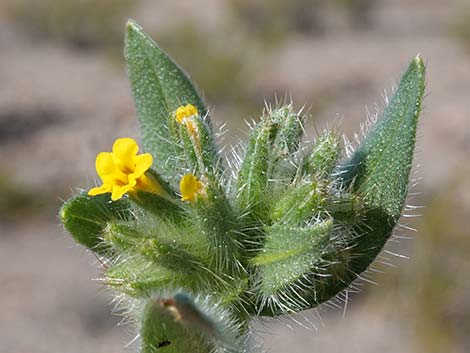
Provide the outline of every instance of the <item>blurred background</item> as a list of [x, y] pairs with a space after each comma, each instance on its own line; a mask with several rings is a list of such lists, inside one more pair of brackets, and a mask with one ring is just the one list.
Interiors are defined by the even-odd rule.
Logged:
[[[271, 352], [470, 352], [470, 0], [223, 0], [177, 1], [165, 0], [0, 0], [0, 353], [128, 352], [134, 349], [124, 347], [133, 337], [132, 327], [116, 326], [121, 319], [112, 313], [111, 295], [92, 279], [100, 278], [100, 267], [95, 257], [73, 243], [61, 228], [56, 215], [59, 205], [80, 187], [87, 188], [95, 183], [94, 159], [97, 151], [108, 150], [118, 136], [138, 137], [134, 109], [122, 56], [122, 39], [126, 18], [134, 18], [187, 70], [202, 89], [217, 122], [226, 122], [231, 132], [224, 143], [234, 143], [234, 136], [246, 138], [245, 118], [257, 118], [265, 100], [273, 101], [275, 97], [291, 97], [298, 108], [306, 104], [312, 114], [307, 130], [322, 129], [341, 121], [345, 133], [351, 138], [368, 112], [383, 106], [383, 96], [396, 84], [411, 58], [420, 52], [428, 64], [427, 96], [419, 130], [416, 177], [421, 178], [409, 203], [420, 206], [420, 217], [402, 219], [410, 227], [397, 230], [404, 237], [381, 254], [371, 281], [361, 283], [361, 293], [348, 293], [349, 304], [328, 305], [287, 322], [268, 321], [258, 324], [260, 335]], [[305, 323], [306, 329], [293, 321]]]

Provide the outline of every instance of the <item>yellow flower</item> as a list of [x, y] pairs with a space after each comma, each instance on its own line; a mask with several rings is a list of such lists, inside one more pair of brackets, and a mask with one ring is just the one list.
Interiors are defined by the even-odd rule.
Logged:
[[198, 115], [198, 111], [196, 107], [191, 104], [187, 104], [186, 106], [179, 106], [175, 112], [175, 119], [181, 124], [186, 126], [189, 134], [194, 135], [197, 129], [196, 125], [194, 122], [193, 117]]
[[180, 186], [181, 198], [184, 201], [195, 202], [197, 195], [204, 195], [204, 184], [199, 180], [192, 174], [187, 174], [183, 176], [180, 182]]
[[186, 119], [190, 118], [194, 116], [198, 115], [198, 111], [196, 107], [191, 104], [187, 104], [186, 106], [182, 106], [178, 107], [175, 113], [176, 120], [180, 123], [184, 124]]
[[153, 160], [152, 156], [148, 153], [137, 155], [139, 148], [135, 140], [128, 138], [118, 138], [113, 145], [112, 152], [102, 152], [97, 155], [95, 164], [97, 172], [103, 183], [100, 187], [96, 187], [89, 190], [88, 195], [92, 196], [105, 193], [111, 193], [111, 198], [113, 201], [122, 198], [124, 194], [138, 190], [160, 194], [162, 188], [144, 173], [151, 167]]

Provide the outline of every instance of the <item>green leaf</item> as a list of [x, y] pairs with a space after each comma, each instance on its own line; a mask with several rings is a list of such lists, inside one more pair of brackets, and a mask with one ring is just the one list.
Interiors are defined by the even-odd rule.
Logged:
[[302, 125], [304, 118], [294, 111], [292, 105], [287, 105], [282, 107], [269, 110], [265, 113], [261, 120], [252, 130], [244, 159], [240, 168], [237, 182], [239, 190], [237, 197], [239, 209], [251, 211], [253, 219], [268, 221], [267, 217], [270, 203], [281, 193], [285, 191], [284, 184], [290, 182], [296, 171], [290, 158], [298, 150], [301, 140], [303, 130]]
[[[297, 231], [289, 230], [287, 225], [276, 225], [267, 229], [265, 250], [253, 259], [253, 264], [258, 267], [261, 279], [260, 290], [264, 300], [263, 304], [271, 308], [262, 307], [262, 314], [275, 315], [285, 310], [296, 311], [315, 306], [332, 298], [351, 284], [353, 280], [369, 266], [384, 246], [400, 216], [406, 196], [416, 137], [416, 128], [425, 84], [424, 80], [425, 68], [422, 59], [418, 57], [413, 60], [404, 74], [397, 90], [375, 125], [351, 158], [337, 169], [339, 183], [356, 196], [362, 207], [360, 220], [354, 216], [357, 212], [355, 203], [346, 202], [346, 208], [341, 207], [333, 213], [344, 213], [331, 235], [332, 222], [328, 231], [311, 234], [311, 241], [307, 230]], [[336, 203], [327, 207], [342, 205], [341, 198]], [[322, 164], [321, 159], [310, 166]], [[318, 238], [319, 246], [312, 240]], [[354, 215], [348, 218], [348, 212]]]
[[284, 158], [288, 155], [293, 153], [298, 150], [303, 133], [303, 126], [304, 117], [299, 115], [298, 113], [294, 111], [292, 104], [273, 109], [269, 113], [274, 124], [279, 124], [279, 129], [273, 143], [274, 152], [272, 153], [275, 160], [278, 160]]
[[277, 295], [284, 289], [292, 285], [303, 276], [312, 272], [315, 266], [321, 259], [330, 238], [330, 234], [333, 228], [333, 222], [329, 219], [318, 224], [307, 227], [296, 227], [283, 224], [276, 224], [266, 228], [266, 242], [264, 248], [251, 262], [258, 270], [260, 275], [260, 291], [263, 296]]
[[[415, 57], [403, 75], [398, 88], [388, 105], [361, 145], [357, 149], [349, 160], [339, 166], [337, 170], [339, 182], [351, 192], [343, 195], [345, 209], [340, 199], [338, 204], [327, 206], [340, 209], [332, 209], [332, 213], [339, 226], [333, 240], [334, 251], [330, 251], [326, 260], [330, 264], [321, 271], [325, 278], [303, 295], [303, 299], [312, 307], [332, 298], [350, 285], [358, 275], [367, 269], [382, 249], [391, 234], [401, 214], [407, 193], [416, 137], [416, 130], [425, 84], [425, 67], [421, 57]], [[347, 202], [348, 197], [353, 202]]]
[[193, 132], [188, 131], [187, 127], [181, 124], [176, 127], [177, 139], [183, 147], [184, 154], [186, 157], [187, 168], [193, 171], [197, 174], [201, 175], [206, 173], [211, 176], [220, 175], [221, 169], [221, 163], [220, 158], [213, 134], [210, 126], [199, 115], [192, 118], [192, 123], [194, 127], [195, 131]]
[[[141, 224], [134, 222], [109, 222], [103, 233], [103, 244], [107, 245], [107, 249], [112, 249], [119, 259], [133, 258], [132, 261], [125, 261], [112, 267], [119, 269], [118, 276], [124, 276], [123, 281], [125, 288], [136, 288], [136, 290], [152, 289], [151, 283], [159, 283], [158, 275], [163, 271], [172, 275], [172, 285], [183, 285], [188, 288], [199, 289], [208, 286], [219, 287], [225, 291], [232, 287], [232, 278], [226, 273], [221, 274], [210, 269], [210, 262], [219, 258], [219, 262], [230, 263], [226, 266], [234, 266], [236, 259], [229, 255], [231, 248], [221, 246], [213, 251], [217, 251], [216, 256], [208, 256], [206, 247], [198, 242], [197, 247], [192, 244], [184, 244], [178, 236], [177, 228], [172, 229], [160, 222], [154, 229], [149, 218]], [[151, 274], [154, 266], [157, 272], [156, 280], [152, 274], [149, 279], [145, 278], [145, 273]], [[220, 258], [222, 254], [226, 257]], [[112, 273], [117, 273], [114, 269]]]
[[292, 186], [286, 190], [280, 200], [274, 204], [270, 213], [270, 217], [273, 221], [287, 223], [290, 225], [299, 225], [317, 215], [324, 203], [326, 196], [325, 190], [316, 182], [309, 181], [305, 184]]
[[301, 294], [305, 303], [309, 303], [301, 309], [311, 308], [331, 299], [350, 286], [353, 281], [363, 272], [369, 267], [383, 247], [390, 235], [396, 222], [389, 216], [378, 209], [366, 210], [360, 221], [355, 220], [356, 224], [349, 228], [336, 226], [331, 238], [330, 245], [324, 256], [323, 265], [310, 275], [321, 279], [316, 281], [311, 281], [312, 285]]
[[361, 145], [357, 149], [349, 160], [340, 167], [341, 178], [345, 184], [351, 186], [353, 190], [362, 195], [366, 204], [370, 208], [378, 208], [396, 220], [400, 217], [408, 190], [409, 176], [413, 158], [416, 136], [416, 131], [425, 85], [425, 67], [421, 58], [417, 55], [411, 62], [408, 68], [402, 77], [398, 88], [388, 105]]
[[168, 124], [168, 120], [173, 118], [172, 114], [180, 105], [191, 104], [197, 107], [199, 114], [207, 119], [207, 123], [210, 125], [205, 106], [194, 85], [187, 74], [133, 21], [128, 21], [125, 42], [125, 56], [127, 63], [128, 74], [135, 100], [139, 123], [143, 140], [144, 149], [153, 155], [155, 168], [164, 176], [168, 178], [174, 176], [174, 165], [168, 160], [174, 158], [177, 147], [172, 145]]
[[140, 297], [148, 295], [152, 290], [159, 289], [165, 286], [176, 282], [176, 275], [169, 270], [157, 265], [152, 262], [147, 260], [140, 256], [133, 256], [113, 265], [106, 270], [105, 274], [104, 283], [110, 287], [117, 289], [133, 297]]
[[268, 178], [268, 173], [270, 150], [272, 139], [272, 125], [270, 120], [264, 120], [253, 130], [250, 139], [246, 153], [238, 175], [238, 184], [239, 192], [237, 196], [239, 208], [243, 210], [251, 210], [255, 216], [262, 217], [265, 212], [265, 198], [266, 196], [264, 192], [267, 186]]
[[135, 192], [131, 200], [144, 209], [149, 211], [157, 217], [157, 218], [178, 224], [184, 221], [184, 213], [180, 203], [178, 199], [174, 198], [167, 197], [163, 197], [153, 193], [144, 192], [139, 190], [140, 191]]
[[200, 353], [227, 353], [246, 352], [242, 342], [238, 336], [238, 328], [230, 318], [230, 314], [224, 310], [210, 306], [207, 302], [199, 303], [186, 293], [180, 292], [172, 296], [152, 298], [148, 299], [143, 311], [141, 322], [142, 353], [170, 352], [175, 353], [189, 352]]
[[106, 228], [102, 233], [103, 241], [106, 244], [117, 252], [122, 252], [131, 250], [138, 245], [142, 241], [143, 237], [135, 228], [132, 222], [109, 222]]
[[235, 211], [224, 193], [222, 188], [214, 181], [209, 180], [206, 191], [206, 196], [199, 199], [194, 208], [196, 216], [194, 220], [198, 225], [199, 231], [206, 238], [210, 252], [210, 265], [226, 275], [231, 276], [241, 273], [240, 257], [242, 248], [240, 236], [242, 233], [240, 230], [241, 226], [237, 219]]
[[339, 137], [336, 133], [329, 131], [319, 137], [314, 143], [311, 151], [304, 163], [303, 169], [306, 174], [311, 175], [317, 179], [326, 178], [329, 176], [335, 166], [340, 155], [340, 150]]
[[100, 254], [108, 254], [108, 249], [102, 242], [102, 235], [109, 221], [125, 220], [131, 218], [130, 207], [130, 202], [126, 199], [122, 199], [115, 201], [111, 201], [110, 194], [106, 194], [94, 196], [88, 196], [85, 192], [71, 198], [65, 202], [60, 211], [60, 218], [66, 230], [70, 232], [76, 242]]

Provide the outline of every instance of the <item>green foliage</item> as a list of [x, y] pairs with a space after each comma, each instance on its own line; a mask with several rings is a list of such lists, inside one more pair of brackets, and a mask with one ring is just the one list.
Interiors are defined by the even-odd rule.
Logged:
[[339, 136], [330, 130], [318, 138], [313, 145], [310, 153], [306, 156], [304, 164], [304, 173], [312, 175], [319, 179], [327, 178], [333, 170], [340, 155], [340, 151]]
[[194, 86], [185, 72], [178, 67], [167, 54], [163, 52], [151, 38], [147, 36], [137, 24], [131, 21], [127, 25], [125, 44], [125, 54], [130, 80], [138, 114], [138, 118], [144, 144], [144, 149], [152, 154], [161, 174], [169, 178], [173, 175], [173, 165], [180, 162], [175, 157], [181, 155], [181, 145], [172, 145], [168, 120], [174, 120], [172, 113], [180, 106], [190, 103], [197, 107], [203, 118], [206, 114], [206, 108]]
[[[164, 190], [156, 193], [139, 190], [122, 199], [111, 202], [108, 195], [94, 196], [78, 195], [66, 202], [61, 211], [61, 220], [77, 242], [106, 258], [108, 266], [103, 276], [104, 283], [117, 291], [129, 305], [127, 313], [139, 324], [142, 352], [248, 352], [247, 335], [250, 319], [258, 315], [277, 316], [312, 308], [333, 298], [350, 285], [372, 263], [387, 241], [401, 214], [406, 196], [415, 143], [416, 128], [424, 89], [424, 64], [419, 56], [413, 59], [384, 111], [351, 156], [342, 156], [339, 134], [327, 131], [313, 141], [303, 141], [305, 116], [288, 105], [267, 108], [258, 124], [254, 125], [243, 155], [220, 156], [205, 106], [187, 75], [134, 23], [130, 22], [127, 27], [125, 54], [145, 149], [154, 156], [154, 170], [147, 175]], [[176, 190], [177, 181], [188, 172], [194, 173], [194, 195], [183, 201]], [[199, 112], [193, 116], [177, 121], [175, 112], [179, 105], [195, 105]]]
[[178, 292], [169, 296], [152, 296], [145, 301], [141, 317], [142, 353], [152, 353], [161, 351], [177, 353], [182, 352], [191, 352], [200, 353], [209, 352], [220, 353], [239, 352], [238, 345], [243, 344], [237, 332], [239, 328], [235, 322], [230, 319], [230, 314], [216, 304], [209, 299], [202, 301], [183, 292]]
[[259, 276], [261, 281], [259, 289], [263, 296], [276, 295], [282, 291], [284, 287], [290, 286], [322, 262], [322, 257], [328, 246], [333, 226], [332, 220], [327, 220], [311, 226], [297, 227], [279, 223], [265, 228], [265, 244], [263, 250], [251, 262], [260, 272]]
[[353, 155], [341, 168], [341, 177], [347, 185], [363, 196], [369, 208], [378, 208], [383, 209], [384, 213], [396, 219], [400, 216], [407, 193], [408, 187], [408, 178], [412, 163], [418, 117], [421, 110], [421, 101], [424, 90], [424, 67], [421, 59], [417, 57], [412, 62], [403, 76], [399, 87], [383, 113], [360, 146], [355, 151]]
[[67, 201], [62, 207], [60, 211], [60, 218], [64, 226], [72, 235], [76, 242], [100, 254], [107, 251], [107, 248], [103, 242], [102, 235], [109, 221], [114, 220], [125, 220], [130, 217], [130, 206], [127, 200], [122, 199], [115, 202], [111, 202], [109, 195], [101, 195], [94, 197], [87, 196], [84, 192]]

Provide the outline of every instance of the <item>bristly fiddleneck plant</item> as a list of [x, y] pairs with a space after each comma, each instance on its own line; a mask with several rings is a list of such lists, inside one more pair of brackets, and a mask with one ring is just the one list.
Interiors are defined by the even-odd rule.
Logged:
[[259, 122], [253, 127], [243, 153], [227, 157], [220, 154], [207, 109], [190, 79], [134, 22], [129, 21], [125, 40], [125, 56], [142, 135], [144, 154], [138, 154], [138, 144], [130, 138], [116, 139], [111, 152], [101, 152], [96, 159], [96, 169], [104, 184], [74, 196], [63, 205], [60, 216], [65, 227], [78, 242], [97, 254], [105, 263], [103, 282], [118, 292], [118, 300], [127, 308], [126, 313], [139, 327], [142, 352], [202, 353], [249, 352], [248, 336], [249, 321], [256, 316], [276, 317], [312, 308], [337, 296], [368, 268], [384, 246], [402, 213], [407, 192], [414, 150], [417, 123], [424, 89], [425, 66], [419, 56], [412, 60], [392, 98], [360, 144], [351, 153], [342, 153], [339, 134], [334, 131], [325, 133], [309, 143], [303, 140], [304, 115], [294, 110], [291, 104], [266, 109]]

